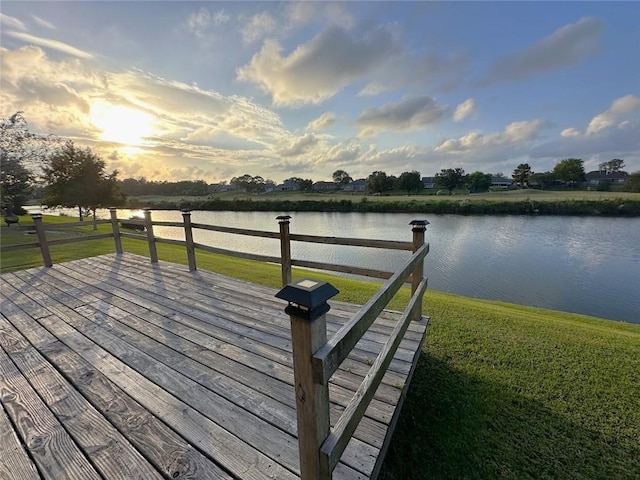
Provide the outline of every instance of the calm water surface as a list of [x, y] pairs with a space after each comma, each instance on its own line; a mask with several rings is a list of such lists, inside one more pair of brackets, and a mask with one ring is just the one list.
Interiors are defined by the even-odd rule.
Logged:
[[[640, 219], [577, 217], [476, 216], [395, 214], [292, 212], [291, 233], [411, 241], [410, 221], [415, 218], [425, 218], [431, 222], [427, 230], [427, 240], [431, 246], [425, 267], [430, 289], [456, 293], [465, 296], [499, 300], [592, 315], [605, 318], [640, 323]], [[308, 244], [292, 242], [292, 258], [345, 264], [393, 271], [409, 257], [410, 253], [364, 248]], [[276, 212], [202, 212], [194, 211], [191, 222], [205, 223], [262, 230], [277, 231]], [[279, 242], [274, 240], [194, 230], [195, 242], [241, 251], [279, 256]], [[182, 221], [182, 215], [178, 211], [153, 211], [154, 220]], [[183, 229], [156, 227], [156, 235], [184, 240]], [[126, 218], [129, 211], [119, 211], [119, 218]]]

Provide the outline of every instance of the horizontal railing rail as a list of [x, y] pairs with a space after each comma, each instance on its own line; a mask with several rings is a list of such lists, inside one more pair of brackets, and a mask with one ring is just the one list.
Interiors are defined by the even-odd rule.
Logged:
[[420, 283], [418, 288], [411, 298], [401, 317], [391, 333], [383, 348], [376, 358], [367, 374], [335, 424], [331, 432], [322, 445], [320, 450], [323, 457], [323, 461], [327, 463], [330, 471], [334, 469], [357, 427], [362, 419], [368, 406], [373, 398], [376, 391], [381, 382], [412, 319], [412, 313], [422, 298], [427, 287], [427, 280], [425, 277]]
[[355, 315], [318, 351], [313, 354], [313, 361], [315, 381], [319, 383], [327, 381], [348, 355], [364, 334], [404, 283], [419, 262], [423, 261], [429, 250], [429, 244], [425, 243], [416, 251], [405, 265], [390, 277], [367, 303], [361, 307]]

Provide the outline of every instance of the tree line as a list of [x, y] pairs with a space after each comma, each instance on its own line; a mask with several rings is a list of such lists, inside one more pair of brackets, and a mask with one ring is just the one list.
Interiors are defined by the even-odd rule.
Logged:
[[[204, 180], [171, 182], [163, 181], [149, 181], [144, 178], [119, 180], [117, 170], [107, 173], [104, 160], [89, 149], [76, 146], [71, 140], [66, 141], [51, 135], [42, 135], [31, 132], [21, 111], [6, 118], [0, 118], [0, 199], [3, 213], [11, 215], [22, 213], [22, 207], [37, 188], [44, 203], [51, 206], [78, 207], [80, 219], [85, 212], [114, 205], [123, 205], [127, 195], [136, 196], [150, 195], [171, 196], [204, 196], [210, 193], [210, 187]], [[566, 186], [576, 186], [586, 178], [582, 159], [570, 158], [559, 161], [552, 171], [535, 173], [526, 162], [517, 166], [511, 177], [518, 187], [550, 188], [560, 183]], [[394, 191], [415, 193], [425, 190], [421, 174], [415, 170], [403, 172], [396, 177], [378, 169], [361, 181], [369, 194], [384, 194]], [[468, 174], [461, 168], [446, 168], [437, 173], [433, 179], [435, 186], [451, 194], [455, 189], [464, 188], [473, 193], [488, 191], [494, 175], [478, 171]], [[229, 184], [236, 189], [250, 193], [259, 193], [275, 189], [276, 183], [259, 175], [247, 174], [230, 179]], [[284, 181], [285, 185], [295, 185], [297, 190], [310, 192], [314, 187], [314, 180], [291, 176]], [[336, 189], [344, 188], [355, 180], [345, 171], [340, 169], [333, 172], [332, 179]], [[599, 170], [608, 174], [622, 171], [625, 162], [621, 158], [600, 163]], [[625, 190], [640, 191], [640, 171], [627, 176]]]

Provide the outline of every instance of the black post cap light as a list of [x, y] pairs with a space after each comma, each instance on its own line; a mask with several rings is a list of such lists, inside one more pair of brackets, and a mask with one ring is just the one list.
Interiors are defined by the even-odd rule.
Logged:
[[277, 221], [278, 219], [280, 223], [287, 222], [288, 222], [290, 218], [293, 218], [289, 215], [280, 215], [276, 217]]
[[413, 220], [408, 224], [416, 227], [421, 226], [426, 228], [427, 227], [425, 226], [430, 224], [430, 222], [426, 220]]
[[289, 305], [285, 309], [285, 313], [309, 320], [313, 320], [329, 311], [330, 306], [325, 302], [340, 292], [329, 283], [317, 281], [309, 279], [305, 279], [290, 283], [281, 289], [275, 296], [278, 298], [288, 301]]

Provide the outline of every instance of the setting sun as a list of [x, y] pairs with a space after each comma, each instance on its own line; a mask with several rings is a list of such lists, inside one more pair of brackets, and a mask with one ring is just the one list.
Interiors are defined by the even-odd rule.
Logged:
[[145, 137], [151, 136], [153, 129], [153, 117], [146, 113], [132, 108], [100, 102], [101, 103], [94, 103], [91, 108], [91, 120], [94, 125], [102, 131], [100, 137], [102, 140], [119, 143], [124, 145], [133, 146], [142, 145]]

